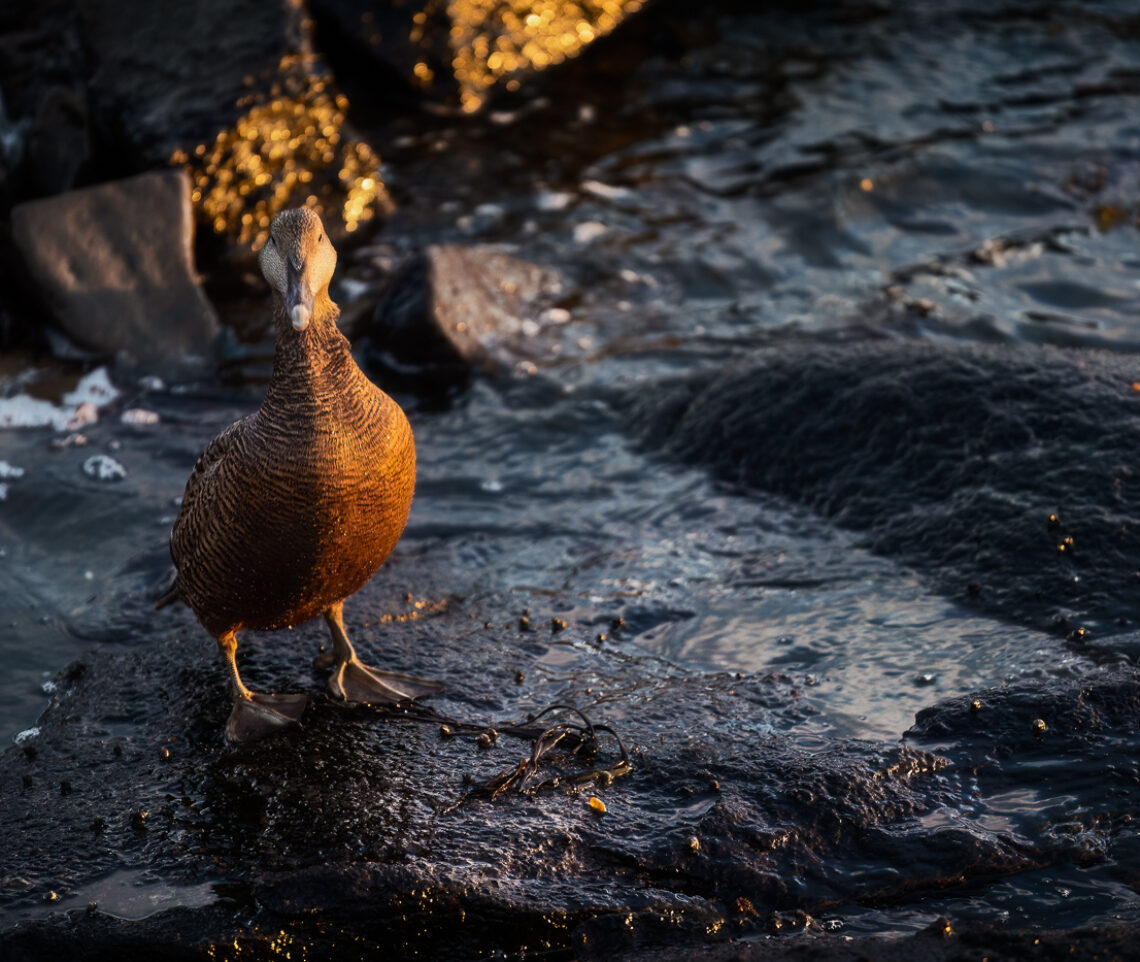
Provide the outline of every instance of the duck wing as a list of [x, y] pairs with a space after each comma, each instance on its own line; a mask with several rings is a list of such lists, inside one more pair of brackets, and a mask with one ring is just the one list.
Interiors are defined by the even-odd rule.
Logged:
[[[251, 416], [236, 421], [220, 433], [211, 441], [198, 459], [188, 479], [180, 510], [171, 533], [171, 555], [176, 567], [181, 567], [182, 561], [193, 556], [201, 548], [201, 538], [206, 521], [212, 511], [219, 495], [217, 480], [218, 470], [247, 428]], [[172, 590], [178, 589], [176, 582]]]

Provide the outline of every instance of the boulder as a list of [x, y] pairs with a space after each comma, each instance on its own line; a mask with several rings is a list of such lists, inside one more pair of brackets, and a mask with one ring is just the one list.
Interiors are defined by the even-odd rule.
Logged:
[[673, 458], [705, 466], [720, 479], [802, 502], [845, 527], [861, 532], [866, 547], [927, 572], [941, 590], [965, 603], [1035, 627], [1074, 633], [1075, 641], [1121, 633], [1140, 620], [1137, 586], [1140, 569], [1140, 481], [1134, 463], [1140, 444], [1140, 393], [1131, 356], [1097, 351], [1069, 352], [1046, 348], [870, 341], [832, 345], [787, 344], [759, 351], [722, 370], [707, 370], [666, 389], [631, 397], [631, 421], [641, 426], [646, 443]]
[[501, 373], [544, 353], [529, 347], [529, 342], [547, 326], [569, 319], [568, 311], [553, 306], [566, 290], [559, 272], [521, 259], [490, 246], [431, 245], [410, 261], [396, 277], [378, 306], [364, 345], [365, 357], [370, 364], [444, 387], [465, 382], [473, 372]]
[[84, 84], [85, 63], [80, 40], [74, 0], [51, 0], [36, 4], [6, 4], [0, 12], [0, 125], [3, 135], [0, 147], [0, 200], [6, 208], [15, 201], [66, 190], [76, 185], [77, 174], [90, 157], [88, 114]]
[[360, 0], [310, 0], [323, 45], [339, 76], [362, 85], [374, 85], [378, 69], [397, 82], [396, 92], [459, 108], [468, 113], [481, 109], [498, 91], [517, 92], [522, 83], [570, 61], [652, 3], [648, 0], [619, 0], [611, 3], [539, 4], [513, 9], [507, 4], [437, 4], [423, 1], [386, 5]]
[[71, 343], [90, 353], [114, 356], [130, 364], [172, 369], [195, 365], [209, 354], [218, 326], [217, 317], [200, 286], [193, 265], [194, 222], [190, 203], [188, 177], [174, 170], [146, 174], [17, 206], [12, 213], [13, 240], [41, 300], [45, 302], [55, 323]]
[[158, 5], [141, 0], [77, 0], [82, 39], [89, 64], [88, 93], [103, 139], [130, 154], [135, 168], [167, 163], [175, 150], [213, 141], [218, 129], [233, 123], [244, 111], [240, 99], [279, 82], [282, 58], [302, 50], [302, 5], [287, 3], [260, 3], [255, 0]]

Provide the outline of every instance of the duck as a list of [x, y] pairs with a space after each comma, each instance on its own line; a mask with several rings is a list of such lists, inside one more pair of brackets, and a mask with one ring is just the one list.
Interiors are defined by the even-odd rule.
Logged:
[[203, 628], [216, 640], [229, 671], [233, 703], [224, 733], [230, 742], [250, 742], [298, 724], [310, 698], [304, 693], [258, 693], [243, 684], [236, 662], [237, 634], [245, 630], [271, 631], [295, 626], [322, 615], [331, 634], [332, 650], [316, 660], [317, 667], [331, 668], [329, 687], [336, 698], [346, 702], [392, 705], [442, 691], [441, 683], [409, 674], [381, 670], [361, 662], [346, 633], [343, 603], [369, 581], [394, 548], [405, 528], [414, 495], [416, 462], [413, 432], [401, 407], [366, 376], [353, 359], [348, 341], [337, 327], [338, 309], [328, 293], [337, 255], [317, 212], [301, 207], [280, 212], [273, 219], [257, 260], [274, 296], [275, 359], [268, 387], [259, 409], [226, 428], [208, 444], [191, 471], [169, 542], [176, 578], [157, 606], [179, 597], [191, 608]]

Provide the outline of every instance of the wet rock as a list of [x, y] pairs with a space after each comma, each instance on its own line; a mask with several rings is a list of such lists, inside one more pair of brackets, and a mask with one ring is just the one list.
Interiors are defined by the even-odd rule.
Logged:
[[16, 206], [12, 213], [13, 238], [31, 278], [63, 334], [82, 349], [98, 355], [112, 355], [132, 365], [158, 366], [177, 370], [202, 361], [208, 354], [217, 329], [217, 317], [200, 287], [193, 266], [193, 222], [187, 177], [180, 172], [168, 171], [143, 175]]
[[320, 45], [340, 75], [357, 73], [371, 85], [376, 83], [378, 75], [384, 77], [387, 98], [406, 103], [420, 101], [425, 95], [435, 100], [457, 103], [459, 91], [450, 65], [454, 56], [449, 39], [451, 19], [445, 6], [431, 3], [377, 4], [362, 0], [311, 0], [310, 5], [316, 24]]
[[[743, 895], [756, 913], [733, 916], [731, 935], [763, 934], [772, 916], [818, 918], [839, 906], [929, 899], [949, 885], [1084, 862], [1099, 849], [1113, 866], [1136, 866], [1126, 818], [1139, 802], [1138, 781], [1119, 766], [1134, 724], [1138, 685], [1133, 669], [1103, 669], [1029, 689], [987, 691], [982, 716], [955, 702], [935, 709], [943, 724], [910, 732], [917, 747], [795, 738], [813, 708], [785, 676], [683, 675], [624, 651], [591, 651], [591, 697], [575, 686], [550, 691], [551, 702], [578, 704], [619, 732], [631, 751], [632, 774], [576, 787], [463, 802], [465, 772], [480, 784], [532, 752], [510, 722], [533, 711], [534, 691], [502, 682], [503, 652], [539, 677], [545, 648], [528, 649], [514, 626], [471, 633], [472, 620], [501, 622], [506, 596], [450, 606], [428, 621], [376, 620], [353, 628], [362, 652], [380, 648], [391, 665], [448, 679], [448, 692], [423, 715], [339, 706], [319, 696], [301, 729], [252, 746], [227, 750], [220, 737], [228, 709], [224, 665], [188, 614], [152, 618], [156, 644], [131, 652], [103, 650], [60, 678], [29, 753], [15, 746], [0, 757], [0, 825], [9, 841], [0, 852], [0, 955], [27, 959], [51, 946], [59, 957], [85, 958], [145, 933], [154, 946], [197, 958], [236, 939], [254, 956], [284, 937], [297, 953], [320, 958], [348, 930], [362, 953], [399, 938], [402, 956], [467, 958], [539, 945], [591, 953], [610, 943], [619, 959], [667, 931], [705, 946]], [[320, 682], [296, 671], [324, 639], [323, 626], [312, 622], [293, 631], [247, 639], [245, 676], [257, 689], [316, 688]], [[130, 877], [164, 895], [167, 913], [124, 927], [110, 877]], [[401, 561], [397, 578], [433, 591], [455, 591], [445, 564], [429, 553]], [[1037, 784], [1046, 773], [1050, 810], [1010, 825], [1004, 797]], [[379, 578], [352, 600], [357, 611], [399, 609], [404, 587]], [[42, 900], [51, 890], [61, 893], [61, 910], [98, 902], [97, 912], [50, 915]], [[1000, 744], [1005, 732], [1012, 753], [1032, 753], [1033, 765], [1007, 765]], [[549, 774], [582, 772], [584, 759], [552, 760]], [[481, 752], [476, 735], [495, 722], [497, 750]], [[1050, 736], [1036, 740], [1023, 720], [1048, 717]], [[596, 817], [588, 799], [604, 793], [605, 817]], [[601, 739], [598, 758], [614, 753], [612, 741]], [[1136, 883], [1134, 869], [1121, 869], [1123, 884]], [[1063, 819], [1088, 826], [1056, 832]]]
[[167, 163], [178, 148], [192, 149], [195, 144], [212, 142], [219, 128], [232, 123], [243, 111], [239, 99], [278, 81], [282, 57], [302, 50], [302, 7], [298, 4], [265, 4], [250, 0], [199, 3], [168, 8], [141, 1], [83, 0], [78, 5], [83, 40], [90, 63], [88, 94], [102, 137], [130, 155], [134, 169]]
[[380, 5], [362, 0], [312, 0], [311, 7], [317, 22], [319, 40], [340, 76], [355, 77], [355, 82], [375, 85], [378, 67], [400, 102], [424, 98], [468, 113], [479, 109], [498, 92], [515, 91], [530, 78], [548, 73], [573, 60], [602, 37], [655, 5], [637, 0], [616, 0], [608, 5], [584, 3], [515, 12], [474, 4], [437, 4], [422, 2]]
[[[957, 346], [879, 341], [760, 352], [726, 370], [696, 376], [657, 397], [637, 400], [634, 417], [648, 443], [674, 458], [706, 466], [719, 478], [801, 501], [845, 526], [863, 532], [869, 548], [925, 570], [950, 596], [1028, 624], [1068, 631], [1074, 623], [1090, 626], [1101, 640], [1140, 618], [1134, 571], [1140, 570], [1140, 484], [1134, 454], [1140, 444], [1139, 401], [1131, 390], [1134, 369], [1127, 356], [1016, 346]], [[1076, 550], [1057, 550], [1070, 537]], [[971, 583], [986, 585], [985, 591], [970, 591]]]
[[556, 271], [521, 259], [489, 246], [432, 245], [411, 261], [395, 279], [377, 308], [363, 349], [369, 364], [407, 376], [425, 385], [449, 386], [465, 383], [473, 372], [500, 373], [541, 352], [527, 347], [550, 321], [550, 306], [566, 292], [563, 281]]
[[0, 187], [4, 209], [17, 200], [59, 192], [73, 187], [80, 171], [90, 158], [90, 129], [84, 85], [84, 58], [78, 30], [75, 3], [70, 0], [56, 0], [36, 5], [12, 4], [0, 11], [0, 89], [4, 92], [0, 111], [0, 131], [3, 135], [0, 150]]
[[38, 107], [27, 132], [22, 159], [23, 173], [28, 182], [22, 186], [22, 193], [40, 196], [56, 194], [72, 188], [78, 181], [80, 172], [90, 157], [89, 119], [86, 101], [81, 92], [69, 87], [56, 86], [49, 88]]

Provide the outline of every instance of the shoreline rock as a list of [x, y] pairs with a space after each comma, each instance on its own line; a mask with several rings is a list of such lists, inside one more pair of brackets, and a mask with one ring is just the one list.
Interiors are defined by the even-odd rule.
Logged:
[[175, 370], [201, 366], [209, 356], [218, 330], [218, 317], [201, 288], [193, 263], [194, 222], [188, 177], [182, 172], [173, 170], [149, 173], [18, 205], [12, 212], [13, 239], [35, 287], [35, 296], [44, 302], [60, 330], [71, 343], [98, 356], [113, 356], [131, 366]]

